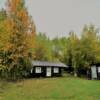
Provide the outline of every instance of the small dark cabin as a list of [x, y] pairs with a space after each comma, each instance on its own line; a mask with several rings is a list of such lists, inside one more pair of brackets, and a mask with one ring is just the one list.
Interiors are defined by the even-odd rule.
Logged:
[[100, 81], [100, 63], [98, 63], [96, 64], [91, 66], [91, 78], [94, 79], [99, 79]]
[[62, 75], [62, 69], [67, 69], [65, 68], [69, 67], [64, 64], [60, 62], [54, 63], [54, 62], [40, 61], [32, 61], [32, 65], [31, 74], [32, 77], [38, 77], [42, 76], [43, 77], [47, 77], [60, 76]]

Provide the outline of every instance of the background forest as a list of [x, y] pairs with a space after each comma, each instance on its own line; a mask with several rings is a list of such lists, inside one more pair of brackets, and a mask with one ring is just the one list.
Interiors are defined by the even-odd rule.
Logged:
[[91, 65], [100, 62], [100, 34], [99, 29], [98, 29], [93, 25], [85, 25], [82, 31], [80, 36], [77, 36], [75, 32], [71, 31], [67, 37], [56, 37], [52, 39], [46, 36], [46, 33], [37, 33], [36, 30], [35, 24], [28, 12], [26, 6], [25, 8], [25, 4], [24, 0], [7, 0], [6, 7], [6, 9], [1, 9], [0, 12], [0, 74], [1, 78], [13, 79], [22, 78], [28, 75], [28, 73], [30, 70], [31, 65], [30, 61], [33, 59], [34, 60], [47, 61], [58, 62], [62, 62], [70, 66], [74, 69], [75, 74], [77, 74], [77, 70], [80, 68], [89, 69]]

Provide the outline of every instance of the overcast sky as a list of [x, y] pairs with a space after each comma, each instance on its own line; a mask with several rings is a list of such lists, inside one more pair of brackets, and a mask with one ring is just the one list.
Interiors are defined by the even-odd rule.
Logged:
[[[45, 32], [48, 36], [52, 38], [52, 37], [59, 36], [67, 36], [69, 32], [69, 31], [73, 30], [74, 31], [79, 35], [85, 23], [86, 24], [93, 24], [100, 28], [100, 0], [26, 0], [26, 5], [29, 11], [30, 15], [32, 15], [35, 23], [36, 24], [37, 32]], [[6, 0], [0, 0], [0, 6], [1, 8], [4, 4], [4, 1]]]

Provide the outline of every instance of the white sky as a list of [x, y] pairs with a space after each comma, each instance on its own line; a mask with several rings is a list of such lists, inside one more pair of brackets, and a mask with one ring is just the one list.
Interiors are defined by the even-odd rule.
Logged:
[[[48, 36], [52, 38], [52, 37], [59, 36], [67, 36], [69, 32], [69, 31], [73, 30], [74, 31], [79, 35], [84, 25], [85, 24], [89, 24], [91, 23], [95, 25], [99, 28], [100, 28], [100, 0], [26, 0], [26, 5], [30, 13], [30, 15], [32, 15], [36, 25], [37, 31], [38, 32], [45, 32], [47, 35]], [[5, 0], [0, 0], [0, 6], [3, 5]]]

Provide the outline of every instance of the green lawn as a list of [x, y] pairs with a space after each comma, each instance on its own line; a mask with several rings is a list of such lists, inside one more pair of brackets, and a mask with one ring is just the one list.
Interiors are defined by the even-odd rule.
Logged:
[[56, 78], [41, 78], [25, 80], [20, 82], [14, 83], [4, 83], [0, 82], [0, 100], [100, 100], [100, 81], [92, 80], [81, 79], [77, 78], [69, 77], [60, 77]]

